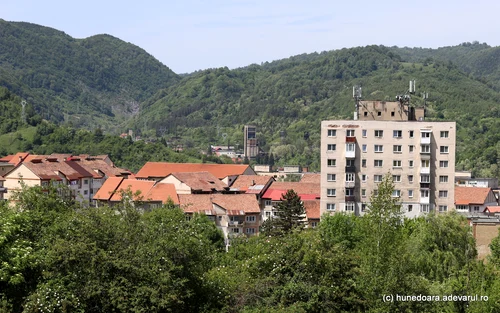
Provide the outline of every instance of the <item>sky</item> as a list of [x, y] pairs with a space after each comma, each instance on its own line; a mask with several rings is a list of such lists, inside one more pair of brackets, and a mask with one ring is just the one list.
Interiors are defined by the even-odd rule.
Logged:
[[1, 3], [0, 18], [7, 21], [23, 21], [54, 28], [79, 39], [98, 34], [108, 34], [139, 46], [178, 74], [226, 66], [231, 69], [289, 57], [294, 55], [376, 44], [388, 46], [434, 48], [475, 41], [485, 42], [492, 46], [500, 46], [500, 20], [497, 16], [500, 11], [500, 1], [496, 0], [422, 0], [418, 1], [384, 0], [360, 0], [356, 1], [320, 0], [202, 0], [163, 1], [95, 0], [78, 1], [57, 0], [18, 0]]

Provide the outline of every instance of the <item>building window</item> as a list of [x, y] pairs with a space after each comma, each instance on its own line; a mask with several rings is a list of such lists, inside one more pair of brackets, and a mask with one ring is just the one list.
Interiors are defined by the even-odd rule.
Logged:
[[336, 207], [335, 203], [327, 203], [327, 211], [335, 211], [335, 205]]
[[408, 212], [412, 212], [413, 206], [414, 205], [410, 204], [408, 206]]
[[336, 144], [328, 144], [327, 147], [327, 152], [332, 152], [336, 150]]
[[347, 159], [346, 162], [346, 166], [349, 167], [354, 167], [355, 165], [355, 160], [353, 159]]
[[355, 180], [355, 174], [353, 173], [346, 173], [346, 182], [354, 182]]
[[420, 182], [423, 183], [430, 183], [430, 175], [421, 175], [420, 178]]
[[411, 130], [409, 132], [409, 138], [413, 138], [414, 136], [414, 132], [415, 131]]
[[421, 137], [424, 138], [430, 138], [431, 134], [431, 132], [427, 132], [423, 131], [425, 132], [421, 132]]
[[449, 147], [447, 146], [440, 146], [440, 153], [445, 154], [449, 153]]
[[336, 174], [327, 174], [327, 181], [332, 182], [336, 181]]
[[374, 145], [374, 151], [375, 153], [379, 153], [383, 152], [383, 146], [381, 145]]
[[353, 202], [349, 202], [345, 204], [346, 211], [354, 211], [355, 205], [355, 203]]
[[238, 228], [231, 228], [231, 232], [234, 233], [240, 233], [240, 229]]
[[256, 217], [254, 216], [246, 216], [246, 222], [250, 222], [252, 223], [256, 221]]
[[409, 145], [409, 151], [410, 153], [414, 152], [414, 145]]
[[272, 205], [272, 201], [270, 200], [265, 200], [265, 206], [271, 206]]
[[429, 212], [429, 206], [430, 208], [429, 204], [421, 204], [420, 206], [421, 212], [427, 212], [425, 213]]
[[440, 138], [448, 138], [449, 136], [449, 131], [441, 131], [440, 134]]
[[367, 161], [366, 159], [362, 159], [362, 167], [366, 167]]
[[374, 166], [377, 167], [382, 167], [383, 165], [383, 160], [374, 160]]
[[347, 152], [351, 152], [355, 151], [355, 144], [353, 143], [346, 143], [346, 150]]
[[368, 145], [364, 144], [362, 146], [362, 152], [367, 152], [367, 146]]
[[391, 117], [394, 117], [395, 116], [395, 112], [393, 110], [391, 113]]
[[430, 145], [428, 145], [424, 144], [426, 145], [421, 145], [421, 153], [430, 153]]
[[409, 166], [410, 168], [414, 167], [414, 161], [413, 160], [409, 160]]
[[376, 183], [382, 182], [383, 176], [381, 175], [374, 175], [374, 182], [378, 182]]
[[316, 228], [318, 224], [318, 222], [311, 222], [311, 226], [312, 228]]
[[327, 196], [330, 197], [335, 197], [336, 195], [336, 189], [327, 189]]
[[330, 137], [336, 137], [336, 130], [334, 129], [328, 129], [328, 133], [327, 136]]
[[442, 183], [448, 183], [448, 176], [442, 175], [444, 176], [439, 176], [439, 182]]
[[355, 130], [351, 129], [350, 129], [346, 131], [346, 137], [354, 137], [355, 135]]
[[448, 166], [448, 161], [440, 161], [440, 163], [439, 163], [441, 168], [447, 168]]
[[458, 210], [465, 211], [463, 210], [468, 211], [468, 206], [464, 205], [457, 205], [456, 208]]
[[474, 206], [473, 209], [474, 212], [479, 212], [480, 207], [478, 206]]
[[86, 179], [84, 181], [84, 185], [88, 185], [89, 181], [90, 180]]
[[362, 212], [366, 211], [366, 203], [362, 203], [361, 206], [361, 210]]
[[336, 165], [336, 159], [328, 159], [327, 162], [327, 166], [330, 167], [335, 167]]
[[372, 193], [374, 197], [375, 195], [375, 197], [378, 196], [378, 189], [374, 189]]
[[446, 212], [447, 210], [447, 205], [439, 205], [439, 212]]
[[439, 193], [439, 198], [447, 198], [448, 196], [448, 191], [446, 190], [440, 190]]
[[246, 234], [255, 234], [255, 228], [246, 228]]
[[84, 195], [88, 195], [88, 190], [84, 190]]
[[368, 130], [364, 129], [362, 131], [362, 137], [367, 137], [367, 131]]
[[421, 198], [429, 198], [430, 192], [428, 189], [422, 189], [421, 192]]
[[392, 176], [393, 182], [401, 182], [401, 175], [394, 175]]
[[421, 167], [424, 168], [429, 168], [430, 166], [430, 160], [421, 160]]
[[392, 197], [400, 197], [401, 195], [401, 191], [399, 190], [393, 190], [392, 195]]
[[366, 189], [361, 189], [361, 195], [362, 197], [366, 197]]
[[345, 195], [348, 196], [354, 196], [354, 189], [350, 188], [346, 188], [345, 191]]
[[378, 116], [381, 116], [381, 112], [379, 110], [377, 113]]
[[414, 176], [412, 175], [408, 175], [408, 181], [409, 183], [413, 183]]
[[378, 138], [382, 138], [383, 136], [383, 130], [375, 130], [374, 133], [375, 137]]
[[401, 160], [393, 160], [393, 167], [398, 168], [402, 167], [401, 163], [402, 164]]
[[400, 145], [393, 145], [393, 153], [401, 153], [402, 151], [402, 146]]
[[393, 137], [396, 138], [402, 138], [402, 130], [394, 130], [393, 133]]
[[409, 189], [411, 190], [408, 190], [408, 196], [409, 198], [413, 198], [413, 190]]
[[367, 175], [366, 174], [362, 174], [361, 178], [362, 176], [362, 182], [366, 182], [367, 178]]
[[271, 212], [267, 211], [268, 212], [265, 212], [266, 217], [269, 218], [271, 216]]

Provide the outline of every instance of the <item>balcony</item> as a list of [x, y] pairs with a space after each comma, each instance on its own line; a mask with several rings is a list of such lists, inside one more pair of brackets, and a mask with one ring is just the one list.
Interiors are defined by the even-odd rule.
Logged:
[[429, 204], [430, 202], [430, 197], [420, 197], [420, 203], [423, 204]]
[[356, 137], [346, 137], [346, 143], [355, 143], [356, 141]]
[[420, 188], [427, 189], [431, 188], [430, 187], [430, 182], [421, 182], [420, 184]]
[[420, 170], [420, 174], [430, 174], [430, 167], [421, 167]]
[[420, 144], [428, 144], [428, 146], [431, 142], [431, 130], [421, 130], [421, 135]]
[[241, 227], [242, 226], [242, 222], [238, 221], [229, 221], [228, 224], [230, 226], [238, 227], [239, 226]]
[[355, 187], [355, 182], [353, 181], [346, 181], [345, 184], [345, 188], [349, 188], [351, 189]]
[[356, 167], [354, 166], [346, 166], [345, 168], [345, 172], [348, 173], [355, 173], [356, 171]]
[[348, 202], [355, 202], [355, 197], [354, 195], [348, 196], [346, 194], [345, 199], [345, 201]]

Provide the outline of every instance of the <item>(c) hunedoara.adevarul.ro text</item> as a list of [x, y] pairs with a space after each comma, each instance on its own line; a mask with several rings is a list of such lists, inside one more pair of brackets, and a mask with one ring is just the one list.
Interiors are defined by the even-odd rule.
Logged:
[[488, 296], [477, 295], [445, 295], [441, 296], [435, 295], [401, 295], [397, 294], [393, 295], [392, 294], [388, 295], [383, 295], [382, 297], [384, 302], [417, 302], [415, 301], [422, 302], [428, 301], [431, 302], [444, 302], [448, 301], [459, 302], [485, 301], [488, 301]]

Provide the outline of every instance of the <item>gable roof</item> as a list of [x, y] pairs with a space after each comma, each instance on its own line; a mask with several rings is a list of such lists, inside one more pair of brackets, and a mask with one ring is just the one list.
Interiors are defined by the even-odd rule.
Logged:
[[500, 206], [487, 206], [484, 211], [484, 212], [489, 213], [500, 213]]
[[37, 158], [33, 157], [30, 161], [25, 161], [19, 165], [24, 165], [38, 177], [42, 180], [55, 180], [59, 181], [63, 179], [62, 178], [59, 173], [63, 174], [66, 178], [70, 180], [74, 180], [87, 177], [92, 177], [92, 174], [76, 164], [72, 164], [66, 161], [61, 162], [53, 160], [52, 161], [48, 161], [42, 158]]
[[111, 197], [110, 201], [122, 201], [122, 192], [130, 190], [133, 196], [133, 200], [135, 201], [142, 200], [140, 201], [146, 200], [146, 196], [149, 192], [155, 183], [154, 181], [135, 180], [131, 179], [124, 179]]
[[[149, 181], [130, 179], [125, 179], [121, 177], [110, 177], [105, 181], [103, 185], [98, 191], [93, 198], [95, 200], [110, 201], [117, 202], [122, 200], [122, 196], [121, 192], [130, 189], [130, 190], [134, 196], [135, 201], [140, 200], [146, 202], [157, 202], [161, 201], [164, 205], [170, 198], [174, 204], [179, 204], [175, 186], [171, 184], [161, 183], [157, 183], [153, 181]], [[136, 195], [137, 192], [141, 192], [140, 193]]]
[[321, 176], [321, 174], [313, 173], [309, 173], [307, 174], [303, 174], [302, 179], [301, 177], [300, 183], [307, 183], [320, 184]]
[[124, 178], [122, 177], [111, 177], [107, 179], [94, 196], [93, 199], [95, 200], [99, 200], [108, 201], [121, 183]]
[[179, 201], [177, 193], [174, 185], [166, 183], [156, 183], [150, 190], [144, 198], [147, 201], [161, 201], [165, 205], [170, 199], [174, 204], [178, 205]]
[[168, 175], [174, 177], [188, 186], [194, 191], [204, 192], [221, 191], [227, 190], [228, 186], [213, 175], [208, 172], [175, 172]]
[[185, 213], [194, 213], [196, 212], [200, 213], [207, 212], [214, 213], [213, 205], [215, 204], [225, 210], [228, 215], [242, 215], [248, 213], [260, 213], [260, 209], [259, 204], [254, 195], [248, 194], [182, 194], [178, 196], [180, 204]]
[[313, 183], [293, 182], [273, 182], [270, 187], [269, 189], [288, 190], [293, 189], [297, 194], [302, 195], [314, 195], [318, 197], [320, 196], [320, 184], [318, 183]]
[[320, 200], [318, 199], [316, 200], [303, 200], [303, 204], [305, 208], [306, 212], [306, 215], [308, 219], [320, 219]]
[[463, 187], [455, 186], [455, 204], [458, 205], [482, 204], [486, 203], [488, 196], [491, 191], [491, 188], [481, 187]]
[[166, 177], [172, 173], [187, 172], [208, 172], [220, 179], [230, 176], [238, 175], [242, 175], [250, 170], [252, 174], [254, 173], [249, 165], [231, 164], [217, 164], [195, 163], [178, 163], [156, 162], [148, 162], [137, 172], [136, 177], [139, 179], [158, 178], [162, 178]]
[[262, 192], [266, 186], [269, 186], [274, 180], [274, 178], [270, 176], [252, 175], [239, 175], [236, 179], [231, 186], [231, 190], [236, 190], [247, 193], [258, 194]]

